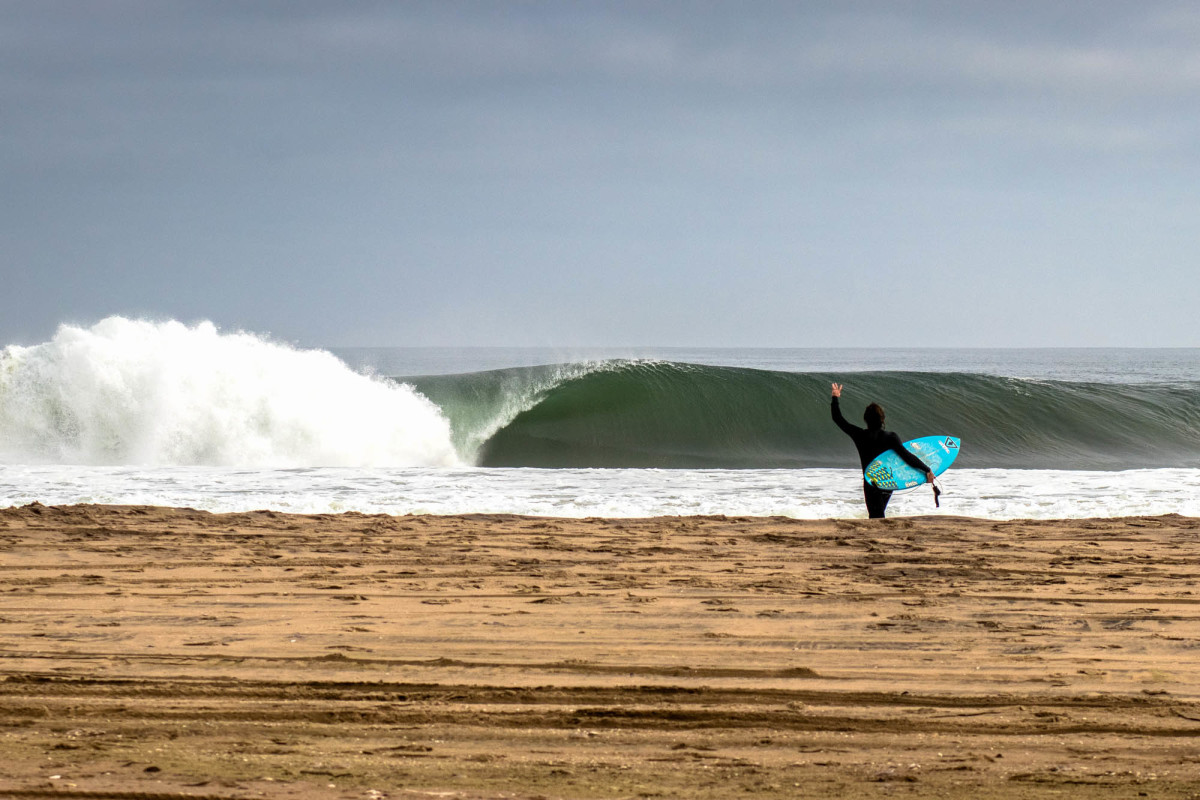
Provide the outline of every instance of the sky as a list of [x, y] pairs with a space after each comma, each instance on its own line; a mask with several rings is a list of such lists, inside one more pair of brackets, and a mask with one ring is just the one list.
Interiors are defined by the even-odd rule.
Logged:
[[213, 323], [307, 346], [1197, 347], [1200, 333], [1200, 5], [1190, 0], [829, 1], [562, 2], [154, 0], [0, 0], [0, 345], [45, 342], [61, 323], [90, 324], [110, 315]]

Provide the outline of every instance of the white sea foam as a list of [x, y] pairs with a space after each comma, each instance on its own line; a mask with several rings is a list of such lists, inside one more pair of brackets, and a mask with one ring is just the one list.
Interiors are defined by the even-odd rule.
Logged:
[[297, 349], [247, 333], [223, 333], [210, 323], [154, 322], [111, 317], [89, 328], [63, 325], [50, 342], [31, 347], [10, 346], [0, 352], [0, 463], [18, 464], [153, 465], [219, 465], [243, 467], [364, 466], [386, 467], [449, 466], [458, 464], [447, 421], [438, 408], [408, 386], [357, 374], [328, 352]]
[[[617, 517], [712, 514], [809, 518], [852, 518], [865, 516], [859, 471], [838, 469], [768, 470], [545, 469], [411, 468], [238, 469], [211, 467], [116, 467], [0, 466], [0, 507], [38, 501], [45, 504], [100, 503], [184, 506], [218, 512], [263, 509], [302, 513], [357, 511], [368, 513], [503, 513], [572, 517], [606, 516]], [[1174, 513], [1200, 517], [1200, 469], [1154, 469], [1113, 472], [954, 469], [938, 480], [945, 490], [940, 509], [934, 508], [932, 494], [926, 487], [893, 496], [888, 515], [959, 515], [993, 519], [1109, 517]]]

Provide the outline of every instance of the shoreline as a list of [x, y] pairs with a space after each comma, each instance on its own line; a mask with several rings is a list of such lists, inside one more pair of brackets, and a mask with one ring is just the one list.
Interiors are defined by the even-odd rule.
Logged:
[[1189, 797], [1200, 782], [1194, 743], [1200, 732], [1200, 604], [1197, 518], [1177, 516], [1005, 521], [943, 516], [831, 520], [738, 517], [564, 518], [501, 515], [405, 516], [263, 512], [217, 514], [175, 507], [31, 505], [0, 510], [0, 662], [6, 769], [0, 793], [151, 792], [212, 797], [406, 797], [434, 791], [461, 798], [794, 797], [799, 785], [836, 798], [899, 790], [916, 796], [969, 797]]
[[[201, 514], [216, 518], [225, 517], [292, 517], [309, 520], [325, 520], [342, 517], [380, 518], [384, 519], [505, 520], [549, 521], [568, 524], [606, 522], [619, 524], [679, 520], [732, 521], [777, 521], [801, 524], [816, 524], [846, 522], [857, 523], [878, 522], [864, 517], [836, 517], [816, 518], [773, 515], [708, 513], [684, 514], [660, 514], [637, 517], [603, 515], [571, 516], [501, 512], [476, 512], [450, 513], [430, 512], [392, 513], [371, 511], [345, 510], [310, 512], [264, 508], [249, 510], [209, 510], [193, 506], [126, 503], [45, 503], [36, 500], [18, 505], [0, 506], [0, 516], [32, 510], [39, 514], [48, 513], [70, 516], [98, 512], [119, 514], [128, 511], [137, 516], [156, 515]], [[900, 521], [961, 522], [969, 524], [1006, 525], [1026, 523], [1039, 525], [1052, 524], [1068, 525], [1101, 522], [1121, 522], [1129, 520], [1179, 520], [1200, 522], [1200, 517], [1173, 512], [1161, 513], [1082, 517], [1040, 518], [1035, 517], [999, 519], [958, 514], [891, 514], [882, 522], [887, 523]]]

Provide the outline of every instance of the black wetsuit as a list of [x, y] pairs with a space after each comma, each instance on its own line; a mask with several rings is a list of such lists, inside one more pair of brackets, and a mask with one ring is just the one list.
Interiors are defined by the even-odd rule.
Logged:
[[[831, 412], [833, 420], [853, 441], [857, 449], [864, 472], [869, 463], [887, 450], [895, 450], [907, 464], [925, 474], [930, 470], [919, 458], [905, 448], [898, 434], [879, 428], [862, 428], [847, 422], [841, 414], [838, 397], [831, 397]], [[864, 479], [864, 497], [870, 518], [884, 518], [885, 510], [893, 492], [879, 489], [868, 483]]]

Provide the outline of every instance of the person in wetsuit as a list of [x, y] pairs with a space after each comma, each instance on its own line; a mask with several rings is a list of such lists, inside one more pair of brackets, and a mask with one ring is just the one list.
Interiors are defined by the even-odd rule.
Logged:
[[[855, 442], [864, 472], [870, 462], [887, 450], [895, 450], [908, 465], [925, 474], [928, 482], [933, 483], [934, 475], [918, 457], [903, 447], [902, 441], [896, 433], [884, 430], [884, 411], [877, 403], [871, 403], [864, 412], [865, 429], [849, 423], [842, 415], [839, 406], [839, 399], [843, 388], [841, 384], [832, 383], [831, 410], [832, 420]], [[886, 508], [893, 491], [879, 489], [863, 479], [864, 495], [869, 518], [884, 518]]]

